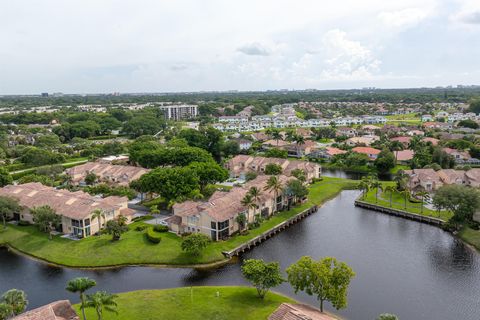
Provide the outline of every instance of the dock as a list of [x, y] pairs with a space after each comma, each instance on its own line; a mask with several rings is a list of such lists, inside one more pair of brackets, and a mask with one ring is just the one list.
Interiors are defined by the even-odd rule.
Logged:
[[444, 220], [437, 218], [426, 216], [405, 211], [369, 203], [357, 199], [355, 202], [355, 206], [375, 211], [404, 218], [420, 222], [438, 226], [442, 226], [445, 222]]
[[248, 241], [229, 251], [222, 252], [227, 258], [231, 258], [251, 249], [251, 248], [256, 246], [292, 225], [296, 223], [306, 217], [318, 211], [318, 207], [319, 206], [315, 205], [299, 213], [285, 221], [266, 231], [252, 239]]

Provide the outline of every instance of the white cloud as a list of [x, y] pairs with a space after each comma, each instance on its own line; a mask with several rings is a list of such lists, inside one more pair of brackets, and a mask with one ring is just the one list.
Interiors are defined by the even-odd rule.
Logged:
[[247, 44], [240, 47], [236, 50], [246, 55], [261, 56], [266, 56], [270, 55], [270, 50], [262, 45], [262, 44], [255, 42], [256, 43]]
[[378, 18], [387, 26], [397, 28], [407, 28], [412, 27], [416, 25], [427, 17], [427, 12], [425, 9], [413, 8], [408, 8], [403, 10], [387, 12], [383, 11], [378, 14]]
[[370, 77], [373, 73], [378, 72], [381, 61], [375, 57], [371, 51], [359, 42], [349, 39], [346, 32], [336, 29], [327, 32], [323, 39], [323, 49], [326, 53], [325, 68], [322, 72], [322, 76], [331, 79], [346, 79], [353, 78], [357, 79], [363, 77]]
[[[374, 0], [345, 0], [329, 1], [307, 0], [245, 0], [239, 1], [199, 0], [68, 0], [18, 0], [0, 2], [0, 93], [36, 93], [46, 91], [81, 92], [141, 91], [179, 91], [236, 89], [243, 90], [294, 87], [311, 87], [320, 80], [323, 87], [345, 85], [371, 86], [374, 79], [385, 79], [384, 85], [411, 85], [403, 74], [418, 75], [418, 79], [431, 79], [433, 85], [436, 80], [430, 75], [451, 65], [451, 73], [444, 74], [445, 80], [466, 71], [480, 68], [480, 62], [475, 57], [480, 55], [479, 28], [475, 24], [480, 0], [404, 0], [396, 1]], [[469, 33], [445, 32], [450, 24], [466, 29]], [[479, 82], [478, 73], [473, 73], [462, 81]]]

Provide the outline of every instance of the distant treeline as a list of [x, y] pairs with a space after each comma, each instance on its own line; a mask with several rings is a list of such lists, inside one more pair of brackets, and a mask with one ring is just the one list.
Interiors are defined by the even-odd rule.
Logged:
[[270, 106], [275, 104], [292, 103], [302, 101], [335, 101], [344, 102], [353, 101], [364, 102], [413, 103], [440, 102], [466, 102], [473, 97], [480, 96], [480, 86], [465, 88], [423, 88], [401, 89], [371, 89], [333, 90], [287, 91], [243, 92], [213, 92], [154, 94], [134, 95], [130, 94], [112, 95], [90, 95], [86, 96], [74, 95], [66, 95], [59, 97], [21, 96], [6, 96], [0, 97], [0, 107], [10, 107], [15, 106], [24, 108], [49, 105], [58, 106], [75, 106], [85, 104], [95, 104], [107, 106], [112, 104], [125, 103], [166, 102], [164, 101], [190, 103], [209, 102], [226, 103], [246, 105], [250, 104], [258, 106], [259, 102]]

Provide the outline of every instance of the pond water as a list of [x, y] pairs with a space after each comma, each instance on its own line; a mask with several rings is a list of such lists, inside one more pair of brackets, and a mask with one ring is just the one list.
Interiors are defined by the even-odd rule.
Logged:
[[[348, 263], [356, 273], [349, 290], [348, 308], [337, 312], [328, 303], [326, 308], [348, 319], [373, 320], [379, 314], [385, 312], [395, 313], [403, 320], [450, 320], [454, 319], [471, 320], [480, 320], [480, 255], [449, 234], [435, 227], [354, 207], [353, 202], [359, 191], [344, 191], [335, 199], [326, 203], [319, 211], [265, 242], [239, 259], [260, 258], [271, 261], [279, 261], [283, 270], [304, 255], [320, 258], [326, 256], [333, 256]], [[190, 269], [140, 267], [128, 267], [93, 271], [53, 267], [12, 253], [5, 249], [0, 249], [0, 293], [14, 287], [27, 291], [31, 308], [59, 299], [67, 298], [76, 303], [78, 298], [64, 290], [67, 280], [79, 276], [87, 276], [95, 279], [98, 284], [97, 288], [113, 292], [147, 289], [203, 285], [242, 285], [247, 284], [242, 277], [239, 263], [228, 265], [217, 269], [205, 271]], [[307, 303], [318, 305], [315, 299], [302, 293], [296, 295], [286, 282], [275, 290]]]

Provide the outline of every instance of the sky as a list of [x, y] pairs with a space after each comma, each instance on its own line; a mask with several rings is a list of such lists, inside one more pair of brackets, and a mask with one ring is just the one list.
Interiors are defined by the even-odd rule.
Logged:
[[0, 0], [0, 94], [38, 94], [42, 92], [87, 93], [210, 91], [220, 90], [341, 89], [369, 87], [390, 88], [480, 84], [480, 0], [255, 0], [67, 0]]

